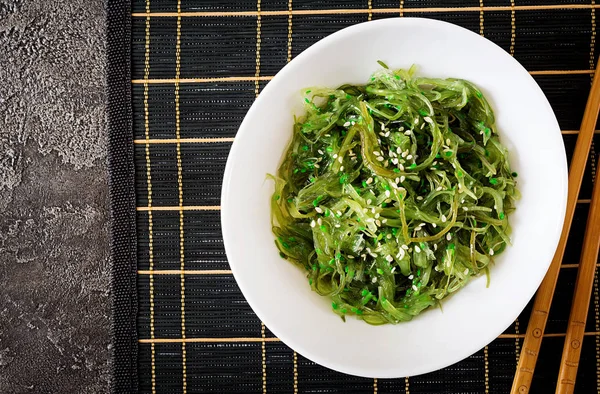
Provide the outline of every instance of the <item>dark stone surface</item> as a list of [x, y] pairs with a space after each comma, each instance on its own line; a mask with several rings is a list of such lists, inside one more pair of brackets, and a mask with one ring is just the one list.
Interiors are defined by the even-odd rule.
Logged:
[[109, 391], [110, 378], [109, 291], [109, 268], [104, 77], [105, 48], [103, 0], [0, 0], [0, 393], [101, 393]]

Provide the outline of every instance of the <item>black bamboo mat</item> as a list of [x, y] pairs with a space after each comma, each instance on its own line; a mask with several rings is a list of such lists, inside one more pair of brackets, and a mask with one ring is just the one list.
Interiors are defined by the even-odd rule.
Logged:
[[[365, 0], [361, 1], [323, 0], [140, 0], [128, 1], [108, 0], [110, 165], [113, 218], [113, 286], [115, 322], [115, 392], [170, 393], [505, 393], [509, 392], [530, 312], [529, 306], [504, 334], [473, 356], [441, 371], [403, 379], [366, 379], [343, 375], [312, 363], [277, 340], [252, 312], [231, 275], [222, 243], [220, 220], [220, 188], [226, 159], [237, 129], [251, 103], [277, 71], [314, 42], [342, 28], [368, 20], [403, 16], [433, 18], [454, 23], [486, 36], [510, 53], [529, 70], [546, 94], [558, 117], [569, 159], [572, 154], [598, 54], [596, 16], [600, 11], [594, 0]], [[596, 165], [594, 148], [592, 149], [532, 388], [532, 393], [554, 392]], [[596, 277], [576, 389], [578, 393], [600, 392], [600, 297]]]

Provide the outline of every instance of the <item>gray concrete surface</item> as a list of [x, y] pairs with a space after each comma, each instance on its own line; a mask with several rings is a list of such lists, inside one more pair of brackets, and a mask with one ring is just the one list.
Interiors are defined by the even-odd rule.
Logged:
[[104, 77], [105, 41], [103, 0], [0, 0], [0, 393], [101, 393], [109, 391], [109, 317], [109, 272]]

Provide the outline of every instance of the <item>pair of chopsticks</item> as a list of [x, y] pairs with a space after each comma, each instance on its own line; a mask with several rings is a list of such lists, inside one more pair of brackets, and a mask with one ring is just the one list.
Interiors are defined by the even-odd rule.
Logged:
[[556, 394], [573, 393], [581, 351], [589, 305], [600, 244], [600, 171], [596, 176], [591, 205], [588, 216], [583, 248], [575, 288], [561, 362], [557, 384]]
[[[566, 215], [559, 243], [550, 267], [537, 293], [510, 394], [525, 394], [529, 392], [557, 280], [574, 214], [576, 204], [594, 133], [600, 107], [600, 61], [596, 70], [570, 167]], [[600, 188], [597, 175], [593, 193], [588, 220], [573, 302], [556, 392], [561, 393], [573, 393], [584, 330], [600, 240]]]

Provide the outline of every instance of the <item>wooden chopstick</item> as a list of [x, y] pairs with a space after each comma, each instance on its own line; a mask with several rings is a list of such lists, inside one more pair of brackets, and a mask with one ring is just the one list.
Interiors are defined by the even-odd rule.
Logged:
[[548, 271], [537, 292], [514, 379], [510, 394], [525, 394], [529, 392], [537, 359], [539, 352], [552, 300], [572, 221], [577, 200], [581, 185], [600, 108], [600, 61], [596, 68], [593, 82], [586, 106], [581, 126], [570, 167], [568, 186], [568, 195], [565, 219], [560, 239], [553, 259]]
[[600, 171], [596, 176], [586, 228], [582, 253], [575, 288], [562, 356], [556, 390], [556, 394], [572, 394], [574, 390], [583, 339], [596, 266], [600, 245]]

